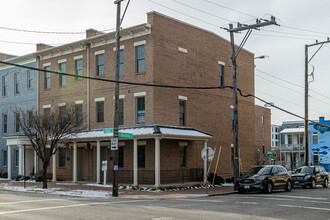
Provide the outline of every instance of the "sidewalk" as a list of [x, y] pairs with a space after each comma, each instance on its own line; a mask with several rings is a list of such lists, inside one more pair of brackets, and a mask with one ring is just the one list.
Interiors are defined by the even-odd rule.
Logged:
[[[42, 182], [38, 182], [26, 181], [24, 186], [24, 181], [12, 181], [4, 179], [0, 179], [0, 190], [25, 192], [42, 193], [61, 195], [84, 197], [97, 198], [106, 198], [111, 197], [112, 193], [112, 185], [105, 185], [91, 183], [81, 182], [76, 183], [60, 181], [61, 182], [48, 182], [48, 189], [42, 189]], [[134, 189], [130, 186], [125, 186], [119, 185], [119, 197], [126, 198], [173, 198], [196, 197], [220, 195], [235, 193], [233, 186], [225, 186], [207, 187], [209, 188], [193, 186], [178, 190], [179, 189], [168, 190], [162, 191], [158, 189], [149, 188], [141, 186], [137, 189]]]

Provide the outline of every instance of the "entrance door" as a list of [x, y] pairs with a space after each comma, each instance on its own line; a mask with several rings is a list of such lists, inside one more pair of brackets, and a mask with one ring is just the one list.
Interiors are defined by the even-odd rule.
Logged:
[[84, 164], [85, 156], [85, 149], [84, 147], [80, 147], [78, 148], [77, 149], [77, 180], [80, 181], [84, 181], [85, 179], [85, 168], [84, 166], [85, 162]]

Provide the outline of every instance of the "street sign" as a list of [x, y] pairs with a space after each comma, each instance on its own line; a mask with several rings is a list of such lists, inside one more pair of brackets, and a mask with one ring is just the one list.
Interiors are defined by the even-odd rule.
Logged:
[[113, 128], [107, 128], [109, 129], [105, 129], [103, 130], [104, 134], [109, 133], [113, 133]]
[[118, 138], [111, 138], [111, 150], [118, 150]]
[[204, 147], [201, 152], [201, 156], [203, 160], [206, 160], [206, 157], [208, 162], [212, 161], [212, 160], [214, 157], [214, 152], [212, 148], [211, 147], [207, 147], [208, 154], [208, 158], [206, 154], [206, 150]]
[[102, 171], [106, 171], [107, 169], [107, 161], [102, 161]]
[[[120, 137], [129, 138], [133, 138], [133, 134], [130, 133], [118, 132], [118, 136]], [[105, 134], [109, 133], [113, 133], [114, 129], [113, 131], [113, 128], [107, 128], [109, 129], [104, 129], [103, 132]]]
[[263, 155], [266, 157], [276, 157], [276, 153], [272, 152], [274, 151], [269, 151], [265, 154]]

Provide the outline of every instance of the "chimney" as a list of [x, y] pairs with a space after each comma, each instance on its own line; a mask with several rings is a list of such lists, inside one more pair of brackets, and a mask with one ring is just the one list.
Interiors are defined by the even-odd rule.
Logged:
[[104, 33], [99, 31], [98, 31], [95, 29], [89, 28], [91, 29], [87, 29], [86, 32], [86, 38], [88, 38], [93, 37]]
[[42, 43], [38, 43], [37, 45], [36, 43], [36, 51], [39, 51], [47, 49], [54, 47], [53, 46]]

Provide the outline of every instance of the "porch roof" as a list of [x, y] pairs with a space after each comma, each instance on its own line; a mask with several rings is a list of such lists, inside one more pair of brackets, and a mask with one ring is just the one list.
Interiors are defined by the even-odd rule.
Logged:
[[304, 129], [303, 127], [301, 128], [287, 128], [281, 131], [280, 133], [283, 134], [287, 134], [300, 133], [304, 133]]
[[[119, 128], [119, 132], [132, 134], [134, 138], [152, 138], [157, 136], [165, 137], [163, 138], [177, 139], [200, 140], [207, 140], [212, 138], [213, 136], [209, 134], [199, 131], [193, 128], [161, 125], [151, 125], [149, 126], [125, 127]], [[104, 133], [104, 129], [93, 129], [91, 130], [84, 130], [67, 136], [66, 139], [73, 140], [84, 139], [82, 140], [90, 139], [94, 139], [103, 140], [101, 139], [109, 140], [109, 138], [113, 137], [113, 133]], [[120, 139], [130, 139], [126, 138], [120, 137]]]

